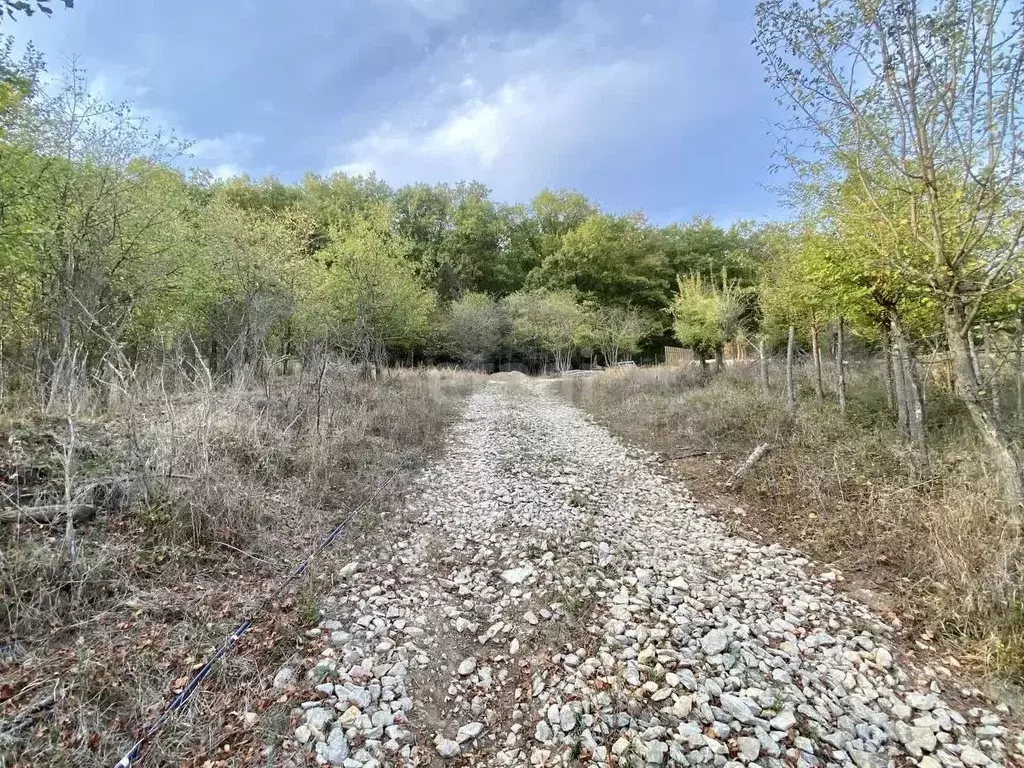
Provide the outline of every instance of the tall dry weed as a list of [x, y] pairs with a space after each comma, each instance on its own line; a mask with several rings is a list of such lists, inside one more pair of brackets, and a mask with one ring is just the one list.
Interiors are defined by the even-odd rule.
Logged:
[[717, 376], [706, 377], [698, 371], [665, 367], [612, 371], [597, 376], [560, 382], [563, 393], [625, 439], [663, 453], [671, 463], [675, 459], [696, 493], [716, 497], [724, 494], [723, 481], [757, 444], [768, 442], [774, 448], [742, 484], [736, 500], [746, 511], [741, 524], [793, 545], [875, 583], [903, 601], [904, 616], [962, 640], [990, 665], [1012, 676], [1024, 676], [1024, 620], [1021, 610], [1023, 536], [1003, 505], [980, 444], [955, 400], [933, 385], [928, 402], [929, 452], [923, 456], [902, 439], [887, 406], [882, 371], [869, 360], [849, 367], [849, 405], [845, 418], [831, 398], [821, 401], [816, 397], [811, 370], [798, 371], [799, 410], [792, 416], [784, 411], [780, 392], [762, 393], [754, 366], [734, 366]]
[[[217, 384], [203, 368], [169, 369], [145, 381], [101, 382], [84, 394], [77, 418], [75, 485], [109, 479], [125, 485], [125, 503], [76, 530], [77, 555], [69, 564], [62, 538], [45, 525], [0, 526], [0, 723], [30, 711], [32, 716], [0, 745], [0, 765], [101, 766], [113, 765], [139, 725], [165, 704], [180, 679], [276, 586], [281, 576], [403, 459], [411, 458], [410, 470], [438, 449], [463, 397], [480, 382], [480, 376], [440, 371], [393, 371], [367, 382], [348, 366], [327, 360], [320, 376], [256, 378], [244, 375]], [[217, 672], [199, 701], [168, 726], [150, 759], [169, 764], [202, 763], [203, 751], [228, 739], [237, 753], [258, 752], [274, 727], [269, 709], [263, 718], [269, 680], [331, 579], [314, 571], [293, 596], [286, 596]], [[0, 446], [20, 448], [0, 455], [0, 464], [28, 476], [34, 466], [40, 472], [23, 503], [65, 496], [62, 448], [67, 442], [66, 420], [21, 409], [0, 414]], [[357, 546], [372, 530], [377, 518], [398, 506], [408, 470], [357, 520], [338, 547]], [[246, 711], [260, 716], [260, 729], [244, 727], [240, 719]]]

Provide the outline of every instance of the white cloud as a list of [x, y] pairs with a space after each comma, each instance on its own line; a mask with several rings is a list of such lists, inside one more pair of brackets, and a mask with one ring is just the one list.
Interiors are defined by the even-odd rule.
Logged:
[[343, 148], [344, 161], [336, 169], [355, 175], [365, 175], [371, 170], [395, 185], [416, 181], [482, 179], [502, 196], [512, 198], [528, 195], [549, 181], [551, 174], [584, 143], [606, 134], [630, 129], [635, 98], [655, 74], [643, 63], [626, 60], [604, 65], [595, 65], [568, 71], [532, 72], [506, 82], [485, 95], [460, 102], [422, 129], [386, 123]]
[[147, 68], [129, 68], [107, 64], [93, 75], [87, 82], [87, 89], [92, 96], [102, 101], [119, 102], [127, 100], [143, 99], [151, 90], [152, 72]]
[[369, 161], [363, 160], [358, 160], [351, 162], [342, 164], [331, 169], [329, 172], [340, 172], [350, 176], [368, 176], [373, 173], [377, 172], [377, 168]]
[[220, 136], [195, 140], [188, 151], [195, 159], [210, 162], [222, 161], [226, 159], [239, 157], [243, 159], [249, 157], [256, 146], [263, 141], [262, 137], [254, 134], [243, 132], [234, 132]]
[[244, 132], [233, 132], [219, 136], [194, 140], [187, 153], [198, 165], [209, 169], [214, 178], [225, 179], [241, 175], [247, 163], [251, 158], [255, 149], [264, 140], [261, 136]]
[[365, 175], [372, 170], [392, 184], [480, 179], [506, 200], [534, 194], [541, 186], [562, 184], [566, 168], [575, 172], [607, 162], [627, 162], [630, 150], [657, 136], [673, 141], [680, 128], [739, 98], [736, 93], [708, 93], [706, 70], [720, 66], [725, 52], [708, 51], [700, 37], [690, 40], [676, 33], [668, 45], [652, 45], [645, 49], [622, 44], [616, 19], [584, 3], [552, 30], [542, 34], [466, 37], [431, 57], [408, 77], [424, 85], [410, 100], [392, 107], [383, 121], [335, 147], [332, 170]]
[[424, 126], [384, 124], [342, 148], [345, 159], [335, 170], [364, 175], [372, 170], [392, 183], [431, 180], [483, 179], [503, 195], [515, 196], [534, 192], [548, 170], [558, 167], [564, 154], [574, 152], [582, 138], [598, 136], [630, 118], [628, 111], [635, 95], [643, 90], [652, 73], [643, 63], [625, 60], [608, 64], [587, 66], [565, 71], [529, 72], [508, 80], [486, 94], [458, 102]]
[[243, 175], [243, 171], [236, 165], [229, 163], [221, 163], [209, 169], [213, 178], [217, 180], [226, 180]]

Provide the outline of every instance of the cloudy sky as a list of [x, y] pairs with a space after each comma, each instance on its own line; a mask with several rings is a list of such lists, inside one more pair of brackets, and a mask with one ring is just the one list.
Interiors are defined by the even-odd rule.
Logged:
[[707, 214], [721, 221], [777, 215], [770, 123], [778, 112], [750, 45], [754, 0], [314, 0], [77, 0], [75, 8], [2, 24], [1, 32], [38, 45], [54, 71], [76, 54], [95, 91], [116, 100], [126, 99], [194, 141], [194, 164], [224, 175], [242, 172], [296, 180], [306, 171], [375, 172], [392, 184], [480, 179], [503, 201], [527, 200], [543, 187], [579, 189], [605, 209], [620, 212], [641, 209], [659, 223]]

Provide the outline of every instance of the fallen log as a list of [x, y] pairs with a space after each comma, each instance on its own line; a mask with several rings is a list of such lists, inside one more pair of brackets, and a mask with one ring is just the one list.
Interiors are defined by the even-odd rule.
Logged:
[[[52, 523], [64, 520], [69, 506], [63, 504], [0, 510], [0, 522], [19, 522]], [[95, 517], [99, 508], [91, 504], [80, 504], [72, 509], [72, 521], [76, 523], [88, 521]]]
[[735, 487], [745, 474], [746, 475], [770, 450], [770, 445], [766, 443], [758, 445], [742, 465], [736, 470], [726, 484], [726, 489], [731, 489]]

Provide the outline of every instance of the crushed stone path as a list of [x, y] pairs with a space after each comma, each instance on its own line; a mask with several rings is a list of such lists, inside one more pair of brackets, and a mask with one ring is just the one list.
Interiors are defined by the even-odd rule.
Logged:
[[291, 723], [274, 765], [391, 766], [456, 765], [489, 766], [921, 766], [929, 768], [1010, 764], [1019, 750], [1002, 712], [953, 704], [961, 692], [900, 661], [887, 645], [888, 628], [868, 609], [836, 590], [835, 575], [791, 550], [731, 535], [678, 485], [658, 475], [653, 456], [624, 446], [538, 382], [523, 384], [490, 383], [471, 397], [443, 458], [421, 473], [402, 513], [386, 523], [357, 561], [338, 563], [339, 583], [322, 606], [323, 622], [311, 631], [307, 657], [278, 672], [275, 682], [293, 704]]

